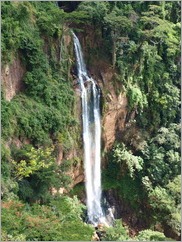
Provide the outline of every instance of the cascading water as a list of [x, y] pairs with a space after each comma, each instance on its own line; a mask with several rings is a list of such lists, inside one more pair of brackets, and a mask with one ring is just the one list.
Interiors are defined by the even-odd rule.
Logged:
[[100, 111], [100, 91], [94, 80], [90, 77], [88, 75], [84, 61], [80, 43], [76, 35], [73, 32], [75, 51], [76, 55], [78, 75], [79, 83], [81, 91], [82, 107], [83, 133], [84, 151], [84, 160], [86, 185], [87, 205], [88, 216], [89, 222], [95, 225], [99, 223], [106, 223], [105, 219], [101, 205], [101, 167], [100, 169], [101, 162], [100, 158], [101, 144], [101, 134]]

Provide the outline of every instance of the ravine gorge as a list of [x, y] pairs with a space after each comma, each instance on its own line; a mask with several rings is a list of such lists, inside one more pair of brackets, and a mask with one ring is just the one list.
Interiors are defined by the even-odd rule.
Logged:
[[181, 32], [181, 1], [35, 1], [1, 1], [1, 54], [1, 118], [2, 129], [1, 138], [1, 192], [2, 204], [1, 223], [2, 227], [1, 240], [6, 241], [181, 241], [181, 205], [180, 118]]

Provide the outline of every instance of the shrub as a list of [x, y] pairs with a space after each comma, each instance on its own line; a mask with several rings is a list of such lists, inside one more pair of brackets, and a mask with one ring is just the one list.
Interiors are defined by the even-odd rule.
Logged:
[[121, 164], [121, 166], [123, 162], [124, 163], [127, 165], [130, 176], [133, 177], [135, 171], [139, 171], [142, 170], [143, 160], [140, 156], [136, 156], [132, 154], [132, 152], [127, 150], [125, 145], [122, 143], [117, 145], [113, 148], [113, 157], [115, 161], [116, 162]]
[[166, 241], [167, 239], [163, 233], [157, 231], [153, 231], [148, 229], [149, 230], [146, 230], [140, 231], [138, 236], [136, 237], [137, 241]]
[[76, 198], [72, 199], [66, 196], [64, 197], [59, 197], [55, 198], [49, 206], [35, 204], [32, 206], [23, 203], [19, 201], [15, 201], [3, 202], [2, 207], [2, 220], [3, 238], [8, 239], [28, 240], [45, 241], [74, 241], [72, 240], [86, 241], [84, 240], [90, 241], [94, 230], [92, 226], [84, 224], [80, 218], [82, 206]]
[[102, 239], [104, 239], [106, 241], [125, 241], [129, 239], [128, 233], [127, 229], [123, 226], [121, 221], [119, 220], [115, 220], [115, 225], [113, 227], [105, 228], [105, 234], [104, 234]]

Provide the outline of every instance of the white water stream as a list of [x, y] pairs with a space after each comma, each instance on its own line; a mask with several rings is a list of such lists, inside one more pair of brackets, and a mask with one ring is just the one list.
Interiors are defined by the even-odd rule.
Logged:
[[80, 43], [76, 35], [73, 32], [75, 51], [76, 55], [78, 75], [79, 83], [81, 91], [82, 107], [83, 133], [84, 150], [85, 182], [86, 186], [87, 204], [87, 212], [88, 218], [90, 223], [96, 225], [100, 223], [106, 223], [101, 204], [101, 161], [100, 157], [101, 147], [101, 134], [100, 111], [100, 91], [94, 80], [90, 77], [88, 75], [84, 61]]

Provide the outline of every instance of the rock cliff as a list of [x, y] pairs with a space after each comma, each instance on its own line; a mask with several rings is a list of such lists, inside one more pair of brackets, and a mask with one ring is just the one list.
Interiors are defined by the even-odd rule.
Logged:
[[[99, 61], [96, 57], [88, 67], [90, 74], [98, 83], [101, 89], [102, 97], [102, 148], [105, 153], [110, 150], [118, 135], [121, 135], [125, 128], [126, 119], [127, 113], [127, 100], [125, 95], [122, 91], [122, 85], [116, 81], [115, 71], [110, 64], [106, 61], [101, 59]], [[24, 89], [23, 78], [26, 72], [26, 68], [24, 66], [18, 53], [10, 65], [8, 64], [2, 67], [2, 84], [4, 91], [5, 95], [5, 99], [9, 101], [18, 93]], [[83, 156], [82, 153], [83, 153], [82, 148], [78, 149], [74, 147], [66, 153], [63, 150], [61, 144], [59, 144], [58, 147], [57, 161], [60, 165], [63, 159], [74, 159], [74, 157]], [[84, 181], [84, 175], [83, 162], [78, 162], [77, 165], [72, 167], [69, 173], [73, 181], [72, 186]], [[74, 109], [74, 112], [77, 120], [79, 120], [80, 132], [81, 130], [81, 110], [80, 93], [79, 88], [77, 84], [75, 86], [75, 75], [72, 73], [68, 74], [72, 77], [73, 81], [73, 88], [75, 92], [76, 101]], [[68, 33], [63, 36], [62, 41], [63, 45], [69, 48], [72, 44], [71, 37]], [[82, 40], [85, 54], [88, 56], [84, 37]], [[45, 45], [45, 53], [49, 52], [49, 46]], [[94, 34], [92, 39], [90, 39], [90, 44], [93, 45], [93, 39], [96, 38]], [[60, 46], [57, 46], [57, 50], [59, 50]], [[59, 52], [55, 54], [59, 57]], [[17, 138], [16, 139], [16, 143], [18, 143]], [[101, 43], [95, 43], [98, 45]]]
[[17, 55], [12, 62], [13, 63], [7, 64], [2, 67], [1, 74], [2, 86], [4, 90], [5, 98], [6, 100], [10, 101], [17, 93], [23, 89], [24, 85], [22, 80], [26, 70], [22, 62], [19, 54], [17, 54]]

